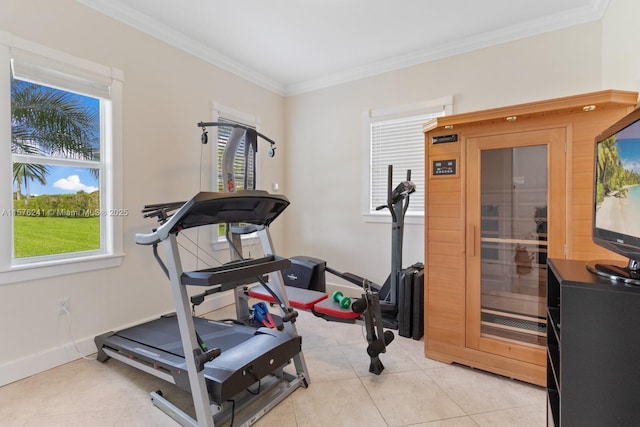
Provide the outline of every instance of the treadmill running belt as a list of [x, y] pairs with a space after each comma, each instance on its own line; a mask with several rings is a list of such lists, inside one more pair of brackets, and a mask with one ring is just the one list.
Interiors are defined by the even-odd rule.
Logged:
[[[184, 355], [177, 318], [173, 316], [161, 318], [117, 332], [118, 336], [183, 358]], [[251, 338], [257, 330], [233, 323], [227, 323], [194, 317], [194, 325], [197, 333], [209, 348], [219, 348], [224, 352]]]
[[[301, 352], [301, 336], [262, 327], [257, 329], [236, 323], [216, 321], [193, 317], [195, 328], [208, 347], [221, 349], [221, 354], [204, 365], [204, 375], [211, 400], [219, 404], [233, 397], [264, 377], [273, 374]], [[186, 391], [190, 391], [190, 386], [185, 358], [183, 354], [177, 317], [171, 316], [158, 319], [117, 332], [110, 332], [96, 337], [95, 342], [99, 350], [98, 359], [104, 362], [110, 356], [105, 353], [106, 349], [126, 358], [134, 366], [146, 367], [150, 374], [161, 373], [170, 375], [177, 386]]]

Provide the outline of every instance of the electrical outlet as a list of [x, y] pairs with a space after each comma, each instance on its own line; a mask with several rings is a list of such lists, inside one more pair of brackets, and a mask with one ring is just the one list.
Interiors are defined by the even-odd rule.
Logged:
[[63, 315], [69, 313], [70, 313], [70, 302], [69, 297], [65, 297], [58, 300], [58, 309], [59, 307], [58, 313], [59, 315]]

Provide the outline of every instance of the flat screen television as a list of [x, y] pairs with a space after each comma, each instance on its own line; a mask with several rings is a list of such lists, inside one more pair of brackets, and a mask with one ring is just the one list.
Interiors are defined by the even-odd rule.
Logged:
[[587, 268], [592, 272], [613, 279], [640, 285], [640, 107], [621, 119], [601, 133], [595, 139], [595, 151], [592, 236], [595, 243], [611, 251], [627, 258], [628, 262], [604, 261], [594, 261], [587, 263]]

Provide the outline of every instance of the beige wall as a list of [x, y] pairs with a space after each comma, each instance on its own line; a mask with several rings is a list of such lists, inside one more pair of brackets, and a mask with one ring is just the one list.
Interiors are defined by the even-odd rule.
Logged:
[[[69, 345], [66, 319], [57, 317], [57, 300], [64, 296], [70, 297], [73, 335], [84, 349], [90, 348], [95, 335], [171, 311], [173, 303], [167, 281], [153, 259], [150, 248], [136, 245], [134, 239], [135, 232], [148, 232], [155, 223], [142, 218], [140, 211], [145, 203], [186, 200], [199, 191], [199, 166], [202, 147], [205, 158], [209, 158], [213, 144], [201, 147], [198, 120], [211, 121], [211, 104], [214, 100], [225, 106], [261, 117], [261, 131], [279, 142], [283, 141], [283, 101], [281, 97], [108, 18], [72, 0], [3, 0], [0, 15], [0, 30], [75, 56], [124, 70], [124, 180], [123, 207], [131, 212], [124, 220], [124, 260], [119, 268], [0, 286], [0, 385], [16, 378], [78, 357]], [[261, 158], [262, 183], [283, 182], [285, 144], [281, 142], [275, 159]], [[274, 237], [276, 248], [282, 239], [283, 227], [274, 224]]]
[[[200, 151], [198, 121], [210, 119], [211, 101], [261, 117], [261, 131], [279, 142], [276, 159], [260, 158], [261, 181], [265, 190], [276, 181], [293, 204], [274, 227], [276, 247], [285, 255], [306, 254], [326, 259], [333, 267], [358, 273], [383, 282], [389, 269], [390, 226], [362, 222], [363, 151], [364, 145], [363, 113], [370, 109], [398, 106], [453, 94], [457, 113], [611, 88], [640, 90], [638, 67], [640, 54], [631, 52], [638, 43], [638, 25], [631, 17], [640, 15], [636, 0], [612, 0], [605, 20], [465, 54], [285, 99], [105, 17], [71, 0], [2, 0], [0, 29], [28, 40], [124, 71], [124, 205], [131, 213], [124, 222], [126, 256], [120, 268], [0, 286], [0, 384], [78, 357], [69, 345], [66, 319], [58, 319], [56, 300], [63, 296], [70, 296], [73, 334], [83, 347], [89, 349], [94, 335], [171, 311], [172, 303], [167, 283], [148, 250], [133, 243], [133, 234], [148, 231], [151, 224], [137, 214], [144, 203], [183, 200], [198, 191]], [[423, 260], [422, 225], [406, 226], [405, 265]]]
[[[363, 114], [373, 108], [393, 107], [453, 95], [455, 113], [466, 112], [593, 91], [601, 89], [601, 59], [602, 25], [597, 22], [497, 46], [397, 71], [286, 99], [286, 138], [288, 142], [286, 169], [288, 180], [287, 196], [293, 201], [287, 224], [286, 251], [290, 254], [305, 254], [325, 259], [336, 269], [350, 271], [380, 283], [384, 281], [390, 270], [390, 225], [364, 222], [362, 201], [366, 130], [363, 124]], [[405, 231], [404, 266], [423, 260], [423, 226], [408, 224]]]
[[603, 86], [608, 87], [616, 85], [622, 88], [630, 88], [637, 91], [640, 86], [640, 51], [638, 47], [640, 43], [640, 2], [633, 0], [610, 0], [609, 7], [603, 21], [603, 52], [602, 57], [603, 79]]

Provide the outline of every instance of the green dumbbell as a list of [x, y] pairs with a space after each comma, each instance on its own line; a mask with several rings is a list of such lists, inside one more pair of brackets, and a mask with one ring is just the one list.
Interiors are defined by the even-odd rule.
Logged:
[[339, 303], [340, 307], [345, 308], [349, 308], [351, 304], [351, 302], [350, 298], [345, 296], [339, 291], [335, 291], [332, 295], [332, 299], [337, 302]]

